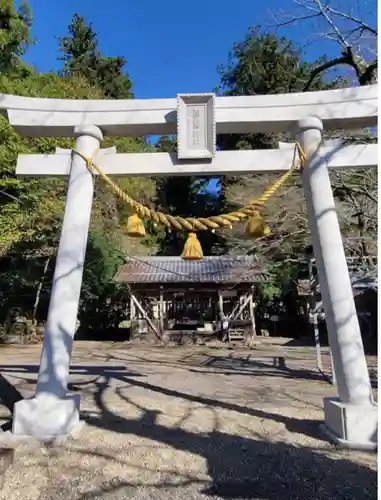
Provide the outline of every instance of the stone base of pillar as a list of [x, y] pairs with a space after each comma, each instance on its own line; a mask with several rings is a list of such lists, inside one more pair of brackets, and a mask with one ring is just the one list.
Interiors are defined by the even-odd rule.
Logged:
[[376, 404], [360, 405], [355, 405], [341, 402], [338, 398], [324, 398], [324, 403], [325, 423], [321, 425], [321, 430], [326, 437], [331, 441], [345, 448], [363, 450], [377, 450], [378, 409]]
[[41, 442], [47, 442], [64, 439], [68, 437], [77, 429], [80, 424], [79, 413], [80, 399], [80, 395], [68, 395], [64, 398], [57, 398], [56, 396], [48, 394], [41, 394], [33, 398], [21, 400], [14, 405], [12, 432], [13, 437], [17, 440], [25, 438], [32, 438]]

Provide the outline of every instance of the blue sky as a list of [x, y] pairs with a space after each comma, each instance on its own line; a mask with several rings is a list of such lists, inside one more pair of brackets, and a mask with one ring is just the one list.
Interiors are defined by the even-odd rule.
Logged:
[[[217, 65], [227, 61], [227, 54], [233, 43], [243, 39], [249, 26], [260, 24], [264, 26], [274, 23], [270, 13], [282, 8], [294, 8], [291, 0], [268, 0], [264, 2], [257, 0], [221, 0], [217, 2], [209, 0], [193, 0], [189, 2], [174, 0], [156, 1], [150, 0], [112, 0], [106, 3], [95, 0], [29, 0], [34, 17], [33, 34], [38, 42], [28, 53], [26, 59], [42, 71], [58, 68], [58, 44], [55, 37], [65, 35], [71, 18], [76, 11], [85, 17], [99, 34], [100, 49], [106, 55], [124, 55], [128, 60], [127, 69], [133, 81], [136, 98], [174, 97], [178, 93], [211, 91], [218, 83]], [[308, 26], [301, 23], [299, 27], [288, 33], [297, 43], [303, 43], [307, 35]], [[331, 44], [324, 45], [309, 47], [308, 58], [315, 58], [325, 50], [328, 54], [333, 48]]]

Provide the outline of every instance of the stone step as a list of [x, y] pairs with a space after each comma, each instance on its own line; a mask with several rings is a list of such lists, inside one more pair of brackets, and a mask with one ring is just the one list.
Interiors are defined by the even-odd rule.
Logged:
[[234, 332], [229, 332], [228, 337], [229, 342], [234, 341], [244, 341], [244, 336], [242, 332], [238, 332], [232, 331]]

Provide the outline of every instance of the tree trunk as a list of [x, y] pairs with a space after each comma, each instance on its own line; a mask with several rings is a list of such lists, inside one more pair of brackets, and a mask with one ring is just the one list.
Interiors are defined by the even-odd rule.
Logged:
[[43, 270], [43, 273], [41, 277], [37, 287], [35, 301], [33, 306], [32, 315], [32, 324], [35, 325], [36, 323], [36, 316], [42, 290], [44, 280], [47, 273], [51, 258], [52, 257], [48, 257], [45, 262]]

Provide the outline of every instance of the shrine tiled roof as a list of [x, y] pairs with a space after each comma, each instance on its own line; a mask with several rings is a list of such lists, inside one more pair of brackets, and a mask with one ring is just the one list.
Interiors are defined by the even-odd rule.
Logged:
[[236, 283], [254, 283], [262, 280], [262, 272], [259, 263], [251, 256], [209, 256], [200, 261], [188, 261], [184, 260], [180, 257], [134, 257], [128, 258], [126, 262], [117, 273], [113, 280], [122, 283], [157, 283]]

